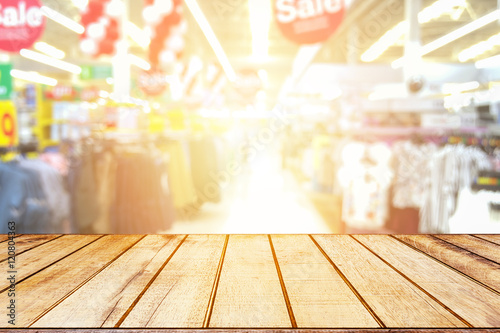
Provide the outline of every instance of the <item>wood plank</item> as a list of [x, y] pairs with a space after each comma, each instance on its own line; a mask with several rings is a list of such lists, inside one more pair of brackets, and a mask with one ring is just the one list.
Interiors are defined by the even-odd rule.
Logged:
[[[449, 328], [417, 329], [411, 329], [405, 328], [401, 329], [393, 328], [389, 329], [377, 328], [337, 329], [339, 328], [321, 329], [303, 329], [299, 330], [295, 329], [253, 329], [251, 328], [243, 330], [239, 329], [220, 329], [207, 331], [206, 329], [159, 329], [161, 328], [147, 330], [134, 328], [124, 328], [117, 331], [121, 333], [205, 333], [209, 332], [216, 333], [297, 333], [387, 333], [500, 333], [500, 329], [483, 329], [471, 328], [453, 329]], [[14, 333], [90, 333], [88, 329], [41, 329], [16, 329]], [[99, 329], [92, 332], [105, 333], [116, 333], [117, 329]]]
[[500, 265], [490, 261], [482, 257], [468, 251], [464, 249], [427, 235], [413, 235], [409, 236], [403, 235], [396, 235], [395, 237], [407, 243], [465, 274], [483, 283], [500, 293]]
[[216, 278], [217, 269], [226, 237], [221, 235], [190, 235], [175, 254], [122, 323], [119, 327], [185, 327], [202, 328], [208, 306], [213, 285]]
[[500, 235], [474, 235], [474, 236], [488, 241], [496, 244], [500, 245]]
[[482, 329], [472, 328], [452, 329], [448, 328], [416, 329], [410, 329], [406, 328], [402, 329], [393, 328], [389, 329], [375, 328], [340, 329], [336, 328], [324, 329], [303, 329], [299, 330], [295, 329], [255, 329], [249, 328], [244, 330], [240, 329], [219, 329], [215, 330], [197, 329], [170, 329], [151, 328], [146, 330], [134, 328], [124, 328], [119, 330], [113, 329], [102, 329], [90, 331], [87, 329], [41, 329], [16, 329], [14, 333], [89, 333], [93, 332], [104, 333], [114, 333], [118, 332], [123, 333], [205, 333], [209, 332], [214, 333], [296, 333], [500, 333], [500, 329]]
[[330, 263], [307, 235], [274, 235], [272, 240], [283, 278], [298, 327], [380, 327], [378, 323], [357, 297]]
[[[15, 238], [16, 256], [17, 256], [28, 250], [45, 243], [61, 236], [57, 234], [48, 234], [46, 235], [25, 235]], [[8, 256], [6, 252], [0, 254], [0, 262], [7, 260]]]
[[490, 242], [468, 235], [437, 235], [433, 236], [463, 248], [467, 250], [497, 263], [500, 263], [500, 246], [493, 244]]
[[[0, 243], [7, 241], [9, 238], [10, 237], [6, 234], [0, 234]], [[14, 238], [16, 238], [21, 236], [24, 234], [15, 234]]]
[[[180, 243], [184, 236], [157, 235], [150, 235], [143, 239], [84, 285], [37, 321], [34, 326], [39, 327], [113, 327], [127, 310], [158, 270]], [[92, 306], [82, 307], [82, 300], [88, 300], [92, 299]]]
[[366, 249], [352, 238], [343, 236], [313, 236], [319, 244], [352, 284], [354, 287], [387, 327], [427, 328], [432, 327], [467, 327], [464, 323], [415, 286], [411, 284], [403, 277]]
[[458, 315], [475, 327], [500, 327], [500, 296], [493, 292], [481, 286], [460, 274], [428, 257], [424, 254], [414, 250], [408, 246], [389, 236], [358, 235], [354, 237], [415, 283]]
[[[69, 256], [27, 279], [16, 286], [17, 322], [17, 327], [27, 327], [85, 283], [118, 256], [144, 236], [134, 235], [118, 236], [110, 235], [101, 238]], [[82, 309], [93, 306], [93, 298], [82, 299], [80, 305]], [[8, 303], [7, 292], [0, 294], [0, 302]], [[81, 238], [86, 238], [86, 236], [77, 236]], [[78, 238], [72, 240], [77, 242]]]
[[263, 235], [230, 235], [228, 245], [217, 291], [213, 311], [209, 323], [209, 327], [284, 327], [292, 327], [288, 312], [268, 238]]
[[[15, 267], [17, 271], [16, 278], [17, 282], [44, 268], [86, 245], [100, 237], [99, 235], [87, 235], [83, 236], [77, 235], [66, 235], [62, 237], [42, 245], [31, 251], [26, 252], [16, 256], [16, 262]], [[5, 279], [0, 279], [0, 290], [3, 291], [11, 284]]]

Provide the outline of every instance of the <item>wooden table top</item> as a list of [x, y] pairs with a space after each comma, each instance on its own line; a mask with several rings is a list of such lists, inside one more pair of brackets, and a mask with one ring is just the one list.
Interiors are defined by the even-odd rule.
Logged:
[[[500, 328], [500, 235], [437, 235], [401, 236], [374, 235], [61, 235], [21, 235], [16, 237], [15, 280], [15, 296], [9, 296], [10, 281], [0, 278], [0, 303], [3, 309], [15, 298], [15, 326], [8, 323], [9, 317], [2, 314], [1, 328], [43, 328], [167, 328], [196, 329], [208, 328], [289, 329], [298, 328], [365, 329], [369, 331], [385, 331], [390, 328], [441, 329]], [[7, 236], [2, 234], [0, 259], [8, 273]]]

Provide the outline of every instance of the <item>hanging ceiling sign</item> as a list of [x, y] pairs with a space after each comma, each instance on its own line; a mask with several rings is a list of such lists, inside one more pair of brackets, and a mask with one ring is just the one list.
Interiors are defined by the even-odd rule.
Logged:
[[263, 88], [263, 83], [256, 70], [249, 69], [245, 69], [240, 71], [237, 79], [235, 83], [235, 88], [237, 89], [238, 93], [245, 97], [254, 98], [259, 90]]
[[30, 48], [40, 37], [44, 31], [46, 19], [41, 10], [42, 3], [38, 0], [0, 0], [0, 50], [11, 52], [18, 52], [24, 48]]
[[150, 96], [156, 96], [162, 94], [166, 89], [168, 84], [167, 75], [163, 71], [159, 70], [152, 70], [147, 72], [145, 71], [140, 74], [137, 81], [138, 87], [146, 94]]
[[338, 28], [344, 18], [345, 8], [344, 0], [276, 0], [274, 10], [276, 20], [278, 25], [284, 36], [293, 41], [300, 44], [313, 44], [326, 41]]

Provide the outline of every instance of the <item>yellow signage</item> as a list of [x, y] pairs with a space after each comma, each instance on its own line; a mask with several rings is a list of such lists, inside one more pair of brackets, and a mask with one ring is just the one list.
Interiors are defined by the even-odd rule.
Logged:
[[18, 145], [18, 131], [16, 110], [14, 104], [9, 101], [0, 101], [0, 147], [12, 147]]

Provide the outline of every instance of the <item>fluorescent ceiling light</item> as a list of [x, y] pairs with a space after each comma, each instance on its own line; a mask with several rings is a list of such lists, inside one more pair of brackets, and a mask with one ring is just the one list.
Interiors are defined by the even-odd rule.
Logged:
[[444, 84], [442, 88], [443, 95], [444, 94], [455, 94], [467, 91], [478, 89], [480, 86], [479, 82], [475, 81], [471, 81], [473, 82], [457, 83], [452, 83]]
[[141, 47], [145, 49], [150, 45], [151, 41], [151, 40], [145, 32], [132, 22], [128, 21], [126, 24], [126, 28], [128, 36], [136, 43]]
[[[399, 23], [387, 32], [361, 56], [361, 60], [365, 62], [370, 62], [375, 60], [381, 56], [387, 49], [398, 42], [404, 36], [408, 29], [408, 23], [406, 20]], [[458, 6], [462, 6], [466, 5], [466, 0], [438, 0], [421, 11], [418, 16], [419, 22], [421, 24], [427, 23], [434, 19], [438, 18], [455, 7]]]
[[204, 34], [215, 53], [229, 80], [233, 83], [236, 79], [236, 74], [230, 63], [228, 58], [213, 31], [209, 23], [200, 8], [196, 0], [185, 0], [185, 2]]
[[486, 40], [476, 44], [460, 52], [458, 56], [459, 61], [464, 62], [477, 57], [489, 51], [493, 50], [496, 46], [500, 45], [500, 33], [490, 37], [490, 38]]
[[477, 61], [475, 65], [477, 69], [489, 68], [496, 67], [500, 67], [500, 55], [496, 55], [498, 56], [495, 56]]
[[46, 85], [53, 86], [57, 85], [58, 81], [56, 79], [44, 76], [36, 72], [27, 72], [14, 69], [10, 71], [10, 75], [15, 78], [27, 81]]
[[58, 59], [52, 58], [46, 55], [33, 51], [26, 49], [22, 49], [19, 54], [24, 57], [53, 67], [70, 72], [74, 74], [80, 74], [82, 70], [81, 71], [81, 67], [69, 63]]
[[82, 25], [60, 13], [46, 6], [42, 6], [41, 9], [43, 14], [47, 17], [67, 28], [79, 34], [83, 34], [85, 30], [85, 29]]
[[129, 54], [128, 57], [130, 64], [134, 65], [146, 71], [150, 70], [151, 69], [151, 65], [145, 60], [139, 57], [132, 54]]
[[51, 57], [58, 59], [63, 59], [65, 56], [65, 52], [54, 47], [44, 42], [36, 42], [34, 46], [35, 49]]
[[[421, 52], [421, 56], [428, 54], [458, 39], [467, 35], [499, 19], [500, 19], [500, 10], [496, 10], [474, 21], [469, 23], [446, 35], [437, 39], [422, 47]], [[392, 63], [392, 67], [395, 69], [402, 67], [404, 63], [404, 57], [397, 60]]]

